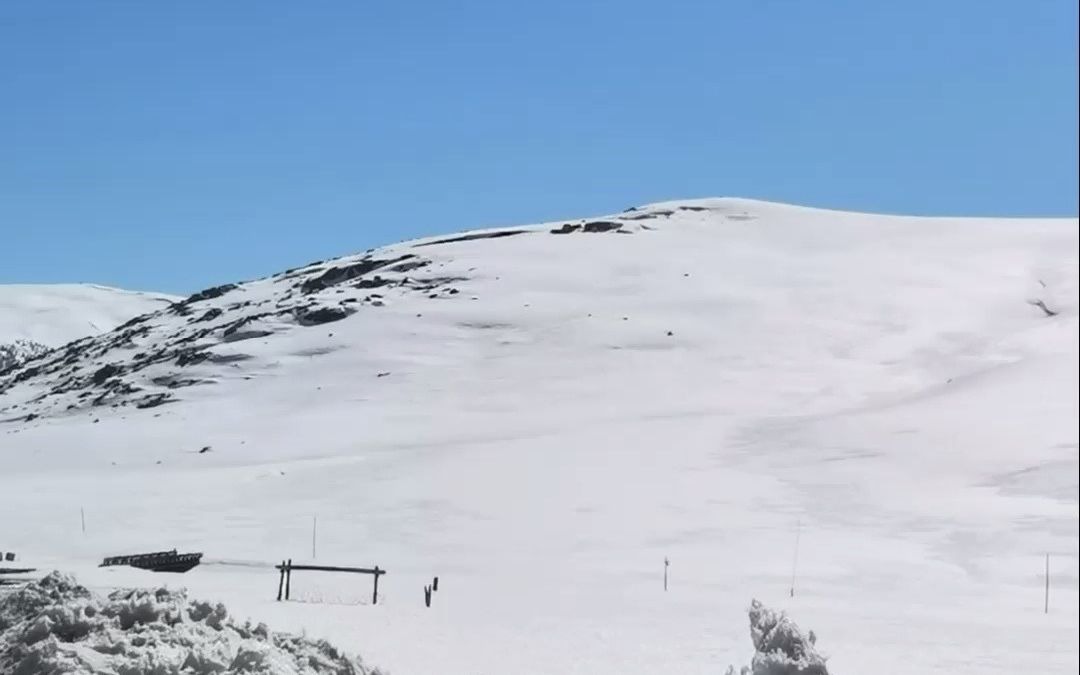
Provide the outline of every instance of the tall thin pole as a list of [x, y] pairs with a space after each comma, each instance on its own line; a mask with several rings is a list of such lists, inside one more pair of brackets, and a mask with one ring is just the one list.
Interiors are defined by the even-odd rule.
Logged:
[[84, 508], [80, 507], [81, 526], [82, 532], [85, 536], [86, 531], [85, 514]]
[[796, 581], [797, 568], [801, 530], [801, 518], [797, 524], [796, 538], [793, 559], [792, 576], [790, 590], [790, 597], [794, 597]]
[[668, 575], [669, 559], [665, 556], [664, 563], [664, 589], [666, 593], [668, 589]]
[[1044, 607], [1044, 614], [1048, 614], [1049, 604], [1050, 576], [1050, 556], [1047, 552], [1045, 560], [1045, 584]]
[[316, 559], [316, 542], [317, 520], [317, 515], [313, 516], [312, 539], [312, 559]]

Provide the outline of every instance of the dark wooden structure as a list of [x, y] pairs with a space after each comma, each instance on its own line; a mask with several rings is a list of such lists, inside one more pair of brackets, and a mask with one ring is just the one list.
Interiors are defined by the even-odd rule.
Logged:
[[174, 549], [169, 551], [109, 557], [105, 558], [99, 567], [114, 566], [127, 566], [159, 572], [185, 573], [199, 564], [203, 555], [201, 552], [191, 553], [179, 553]]
[[277, 597], [277, 601], [290, 600], [292, 571], [301, 571], [334, 572], [343, 573], [364, 574], [373, 575], [374, 579], [373, 589], [372, 604], [378, 604], [378, 593], [379, 577], [388, 572], [376, 566], [372, 568], [345, 567], [339, 566], [293, 564], [292, 559], [287, 559], [275, 567], [279, 572], [279, 583]]
[[30, 581], [28, 577], [11, 575], [25, 575], [35, 572], [36, 568], [23, 567], [5, 566], [4, 563], [14, 563], [17, 554], [11, 552], [0, 553], [0, 587], [18, 587]]

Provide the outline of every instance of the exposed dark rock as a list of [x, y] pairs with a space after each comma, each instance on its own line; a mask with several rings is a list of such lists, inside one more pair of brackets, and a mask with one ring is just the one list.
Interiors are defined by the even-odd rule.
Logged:
[[674, 212], [670, 210], [658, 210], [641, 213], [629, 216], [621, 216], [621, 219], [626, 220], [634, 220], [632, 221], [652, 219], [659, 217], [664, 217], [671, 216]]
[[[227, 338], [238, 332], [241, 328], [252, 322], [271, 316], [278, 314], [278, 312], [263, 312], [245, 317], [231, 323], [224, 327], [222, 334], [223, 337]], [[265, 336], [271, 333], [268, 331], [261, 331]]]
[[325, 260], [318, 260], [299, 267], [290, 268], [281, 273], [280, 276], [284, 278], [289, 278], [311, 270], [316, 267], [325, 263]]
[[502, 238], [512, 236], [528, 233], [528, 230], [497, 230], [499, 231], [477, 233], [457, 236], [428, 242], [424, 242], [413, 245], [413, 248], [477, 240]]
[[155, 393], [143, 397], [133, 402], [137, 409], [146, 409], [156, 407], [174, 400], [171, 394], [167, 393]]
[[188, 304], [192, 303], [220, 297], [237, 288], [237, 284], [226, 284], [205, 289], [194, 294], [185, 299], [183, 303]]
[[371, 278], [367, 279], [362, 279], [355, 284], [354, 287], [362, 289], [367, 288], [377, 288], [391, 284], [391, 280], [384, 278], [379, 275], [375, 275]]
[[683, 205], [676, 207], [680, 210], [685, 211], [700, 212], [709, 210], [708, 207]]
[[177, 354], [176, 365], [180, 366], [184, 366], [196, 364], [206, 360], [209, 356], [209, 352], [203, 349], [189, 348], [190, 349], [179, 350]]
[[222, 354], [210, 353], [207, 359], [209, 362], [217, 364], [227, 364], [240, 362], [252, 359], [252, 355], [239, 353], [233, 354]]
[[591, 221], [585, 223], [582, 227], [583, 232], [590, 233], [599, 233], [617, 230], [623, 227], [622, 223], [610, 221]]
[[101, 385], [109, 378], [124, 372], [122, 368], [114, 364], [106, 364], [106, 365], [97, 370], [92, 376], [92, 382], [96, 385]]
[[196, 323], [210, 321], [222, 315], [223, 314], [223, 310], [219, 308], [211, 308], [198, 318], [194, 322]]
[[324, 289], [356, 278], [381, 268], [415, 258], [411, 253], [396, 258], [388, 259], [364, 258], [357, 262], [351, 264], [332, 267], [315, 277], [307, 279], [301, 284], [300, 289], [304, 294], [310, 294]]
[[174, 389], [202, 384], [212, 382], [208, 380], [192, 378], [183, 378], [171, 375], [154, 377], [151, 381], [154, 385], [164, 386], [170, 389]]
[[582, 226], [580, 224], [576, 224], [566, 223], [558, 228], [550, 230], [550, 234], [567, 234], [575, 232], [581, 229]]
[[391, 266], [387, 271], [398, 273], [402, 273], [425, 267], [431, 264], [431, 260], [419, 259], [415, 259]]
[[254, 330], [238, 330], [228, 333], [223, 339], [224, 342], [231, 343], [270, 336], [274, 332], [269, 330], [256, 329]]
[[118, 326], [115, 330], [119, 331], [130, 327], [146, 321], [154, 314], [151, 313], [137, 316]]
[[296, 310], [295, 315], [298, 323], [303, 326], [310, 326], [323, 324], [340, 320], [345, 318], [352, 314], [355, 310], [343, 307], [320, 307], [318, 308], [303, 308]]

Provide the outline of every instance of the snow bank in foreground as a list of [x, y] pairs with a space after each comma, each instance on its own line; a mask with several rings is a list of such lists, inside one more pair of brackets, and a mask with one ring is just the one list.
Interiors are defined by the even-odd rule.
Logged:
[[[749, 612], [751, 636], [755, 649], [751, 667], [741, 669], [741, 675], [828, 675], [824, 657], [817, 653], [815, 646], [816, 638], [812, 630], [805, 635], [798, 626], [785, 615], [766, 608], [758, 600], [753, 600]], [[729, 666], [728, 675], [735, 675], [735, 669]]]
[[73, 578], [54, 571], [42, 580], [0, 597], [0, 673], [19, 675], [195, 675], [247, 673], [270, 675], [379, 675], [379, 670], [366, 668], [358, 658], [347, 656], [327, 643], [269, 631], [265, 625], [240, 624], [231, 619], [223, 605], [189, 600], [184, 591], [154, 590], [118, 590], [103, 598], [78, 585]]

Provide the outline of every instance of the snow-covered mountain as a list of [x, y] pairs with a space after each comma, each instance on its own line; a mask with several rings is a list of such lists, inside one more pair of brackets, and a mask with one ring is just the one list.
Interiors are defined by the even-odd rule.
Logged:
[[164, 294], [135, 292], [88, 284], [21, 285], [0, 285], [0, 371], [76, 339], [109, 331], [134, 316], [152, 311], [178, 299]]
[[[177, 547], [249, 565], [204, 565], [182, 578], [185, 585], [280, 625], [335, 639], [395, 673], [713, 673], [747, 658], [742, 612], [751, 595], [794, 610], [827, 640], [835, 673], [1075, 672], [1078, 663], [1077, 220], [918, 218], [847, 213], [736, 199], [658, 203], [610, 216], [451, 235], [403, 243], [194, 294], [0, 373], [0, 495], [22, 518], [3, 518], [0, 537], [103, 586], [132, 579], [94, 566], [99, 555]], [[275, 576], [252, 573], [252, 564], [314, 557], [320, 561], [387, 568], [386, 601], [375, 606], [267, 602]], [[1045, 554], [1051, 553], [1051, 614], [1043, 615]], [[435, 574], [442, 586], [429, 610], [419, 593]], [[351, 594], [353, 579], [318, 595]], [[661, 588], [665, 558], [670, 561], [670, 591]]]

